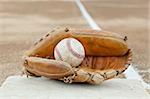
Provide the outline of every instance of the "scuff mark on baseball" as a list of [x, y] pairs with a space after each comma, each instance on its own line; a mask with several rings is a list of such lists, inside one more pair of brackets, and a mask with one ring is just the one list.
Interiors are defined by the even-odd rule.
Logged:
[[68, 63], [72, 66], [74, 67], [79, 66], [84, 59], [85, 57], [85, 51], [83, 45], [77, 40], [73, 38], [66, 38], [62, 40], [56, 45], [56, 46], [54, 50], [54, 56], [56, 60], [59, 60], [64, 61]]

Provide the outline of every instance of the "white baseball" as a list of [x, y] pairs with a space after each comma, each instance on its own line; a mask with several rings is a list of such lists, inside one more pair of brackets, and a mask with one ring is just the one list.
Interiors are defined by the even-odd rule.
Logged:
[[83, 45], [77, 40], [73, 38], [68, 38], [61, 40], [56, 46], [54, 50], [54, 56], [56, 60], [59, 60], [64, 61], [68, 63], [72, 66], [74, 67], [80, 65], [83, 60], [85, 56], [85, 51]]

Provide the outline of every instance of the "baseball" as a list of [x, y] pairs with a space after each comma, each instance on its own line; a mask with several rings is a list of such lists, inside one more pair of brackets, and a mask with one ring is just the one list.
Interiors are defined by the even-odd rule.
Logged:
[[59, 60], [64, 61], [68, 63], [72, 66], [75, 67], [79, 65], [80, 65], [83, 60], [85, 56], [85, 51], [83, 45], [77, 40], [73, 38], [67, 38], [62, 40], [56, 45], [56, 46], [54, 50], [54, 56], [56, 60]]

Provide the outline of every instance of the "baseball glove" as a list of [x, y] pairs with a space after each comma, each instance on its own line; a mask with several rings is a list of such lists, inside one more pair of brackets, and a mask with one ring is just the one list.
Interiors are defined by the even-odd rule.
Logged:
[[[115, 77], [122, 73], [127, 69], [131, 62], [131, 58], [132, 54], [130, 49], [128, 47], [126, 42], [127, 38], [126, 36], [122, 36], [119, 34], [114, 33], [105, 31], [94, 30], [90, 29], [86, 30], [78, 30], [74, 29], [60, 28], [62, 29], [57, 29], [52, 31], [47, 34], [37, 42], [35, 44], [32, 48], [25, 52], [24, 57], [23, 55], [24, 67], [24, 73], [28, 76], [36, 76], [34, 77], [41, 76], [48, 77], [48, 78], [60, 80], [64, 81], [65, 83], [80, 82], [84, 82], [94, 84], [98, 84], [104, 81]], [[58, 42], [59, 43], [62, 39], [70, 37], [71, 37], [76, 39], [81, 42], [85, 49], [85, 57], [83, 61], [79, 66], [75, 67], [73, 67], [68, 63], [61, 61], [55, 60], [54, 57], [54, 49]]]

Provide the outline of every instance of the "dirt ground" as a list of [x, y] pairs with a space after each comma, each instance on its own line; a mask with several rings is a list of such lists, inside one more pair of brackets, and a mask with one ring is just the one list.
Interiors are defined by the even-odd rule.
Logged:
[[[62, 0], [36, 0], [32, 1], [28, 0], [27, 1], [23, 0], [19, 1], [20, 0], [0, 0], [0, 85], [8, 76], [13, 75], [19, 74], [22, 68], [22, 63], [21, 58], [24, 51], [34, 44], [33, 43], [50, 30], [55, 27], [62, 26], [68, 26], [74, 28], [90, 28], [85, 20], [82, 16], [74, 1]], [[85, 6], [91, 15], [94, 19], [99, 25], [102, 29], [119, 33], [125, 33], [128, 37], [128, 42], [134, 53], [133, 59], [133, 63], [134, 63], [137, 69], [147, 83], [150, 83], [150, 64], [148, 64], [148, 33], [148, 0], [123, 0], [125, 1], [119, 0], [84, 0], [83, 2]]]

